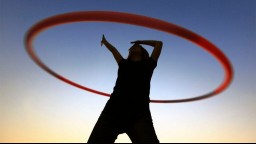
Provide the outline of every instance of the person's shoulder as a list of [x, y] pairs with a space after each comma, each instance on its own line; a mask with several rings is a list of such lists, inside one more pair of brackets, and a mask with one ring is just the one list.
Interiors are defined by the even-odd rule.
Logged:
[[124, 64], [127, 63], [127, 59], [122, 58], [118, 64], [119, 66]]
[[148, 62], [151, 66], [156, 67], [157, 65], [157, 61], [155, 60], [151, 57], [149, 57]]
[[151, 57], [149, 57], [148, 61], [152, 63], [156, 63], [158, 62]]

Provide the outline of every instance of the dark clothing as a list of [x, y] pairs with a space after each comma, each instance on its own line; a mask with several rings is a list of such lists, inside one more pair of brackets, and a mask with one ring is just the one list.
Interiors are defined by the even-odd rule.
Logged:
[[[153, 72], [153, 71], [157, 65], [157, 63], [151, 58], [150, 58], [146, 61], [134, 61], [126, 60], [124, 59], [119, 62], [118, 76], [114, 89], [113, 95], [119, 95], [117, 94], [124, 95], [121, 97], [130, 98], [135, 98], [131, 95], [137, 94], [140, 94], [141, 96], [136, 98], [141, 100], [148, 101], [149, 99], [150, 86], [150, 82]], [[116, 97], [111, 98], [112, 99]]]
[[108, 112], [114, 113], [117, 115], [123, 115], [123, 114], [127, 117], [131, 117], [129, 118], [135, 117], [149, 111], [149, 104], [150, 98], [149, 100], [150, 88], [150, 83], [153, 72], [153, 71], [157, 65], [157, 63], [151, 58], [150, 58], [146, 61], [131, 61], [123, 59], [119, 64], [118, 75], [114, 89], [113, 93], [112, 93], [110, 98], [105, 107], [104, 112], [110, 113]]
[[142, 117], [138, 119], [136, 123], [125, 124], [114, 117], [111, 116], [105, 113], [102, 113], [97, 122], [92, 132], [88, 141], [88, 143], [114, 143], [118, 136], [120, 134], [125, 132], [129, 137], [133, 143], [159, 143], [159, 141], [156, 135], [153, 125], [151, 117], [151, 115], [147, 115], [146, 117]]
[[146, 61], [132, 61], [124, 59], [119, 62], [118, 77], [115, 85], [114, 90], [103, 111], [92, 133], [88, 142], [96, 142], [102, 140], [102, 142], [113, 142], [119, 134], [123, 133], [127, 133], [133, 142], [145, 141], [146, 142], [158, 142], [153, 125], [149, 106], [150, 98], [149, 99], [150, 89], [150, 83], [153, 72], [158, 63], [151, 58]]

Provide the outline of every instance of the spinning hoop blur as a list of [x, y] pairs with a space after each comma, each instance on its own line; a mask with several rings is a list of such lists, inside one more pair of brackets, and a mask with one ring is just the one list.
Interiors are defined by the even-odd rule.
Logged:
[[188, 102], [205, 99], [216, 95], [222, 92], [229, 86], [232, 81], [233, 77], [233, 71], [232, 66], [228, 59], [223, 52], [219, 50], [216, 46], [201, 36], [191, 31], [177, 25], [161, 20], [145, 16], [134, 14], [120, 12], [104, 11], [82, 11], [80, 12], [75, 12], [62, 14], [50, 17], [43, 20], [39, 22], [30, 28], [27, 33], [25, 39], [25, 46], [28, 53], [34, 62], [47, 72], [57, 78], [69, 84], [81, 89], [97, 94], [104, 96], [110, 96], [110, 94], [106, 93], [81, 85], [70, 80], [62, 76], [55, 72], [47, 66], [39, 59], [34, 50], [33, 41], [39, 33], [49, 28], [54, 26], [68, 23], [81, 22], [87, 22], [91, 21], [98, 22], [110, 22], [128, 24], [140, 26], [149, 28], [175, 35], [185, 39], [192, 42], [196, 44], [214, 56], [219, 62], [222, 66], [225, 72], [225, 77], [221, 84], [211, 92], [201, 95], [189, 98], [184, 99], [168, 100], [150, 100], [150, 102], [159, 103], [175, 103]]

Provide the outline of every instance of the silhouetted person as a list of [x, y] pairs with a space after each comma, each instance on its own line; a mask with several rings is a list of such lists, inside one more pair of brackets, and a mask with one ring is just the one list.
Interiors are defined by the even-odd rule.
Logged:
[[[112, 94], [100, 116], [89, 138], [88, 143], [113, 143], [117, 138], [118, 134], [126, 133], [129, 137], [133, 143], [160, 143], [156, 135], [153, 124], [150, 110], [149, 105], [150, 100], [149, 96], [150, 90], [150, 83], [152, 75], [154, 70], [157, 65], [157, 61], [160, 55], [162, 47], [162, 41], [149, 40], [135, 41], [130, 43], [134, 44], [129, 50], [129, 54], [127, 59], [124, 59], [115, 47], [108, 42], [103, 35], [101, 45], [105, 45], [112, 53], [115, 59], [119, 66], [118, 73], [118, 77]], [[150, 57], [148, 53], [140, 44], [150, 45], [154, 48]]]

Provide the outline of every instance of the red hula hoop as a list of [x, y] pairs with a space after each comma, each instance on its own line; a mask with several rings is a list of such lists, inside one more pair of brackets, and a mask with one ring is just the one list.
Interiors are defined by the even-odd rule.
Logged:
[[203, 95], [198, 96], [190, 98], [173, 100], [150, 100], [150, 102], [159, 103], [172, 103], [189, 102], [193, 101], [200, 100], [211, 97], [218, 94], [222, 92], [229, 86], [232, 81], [233, 77], [233, 71], [232, 66], [227, 57], [217, 47], [207, 40], [201, 36], [191, 31], [177, 25], [161, 20], [145, 16], [140, 15], [121, 12], [103, 11], [83, 11], [79, 12], [75, 12], [57, 15], [45, 19], [32, 26], [26, 34], [25, 41], [25, 47], [28, 53], [34, 62], [47, 72], [57, 78], [69, 84], [81, 89], [97, 94], [104, 96], [110, 96], [110, 94], [106, 93], [83, 86], [68, 79], [60, 75], [52, 70], [48, 67], [39, 59], [34, 50], [33, 45], [33, 41], [38, 34], [44, 30], [57, 25], [76, 22], [110, 22], [127, 24], [140, 26], [149, 28], [175, 35], [185, 39], [194, 43], [202, 48], [214, 56], [219, 62], [222, 65], [225, 72], [225, 77], [223, 81], [217, 88], [210, 92]]

